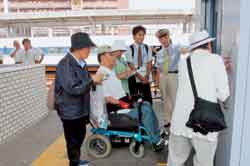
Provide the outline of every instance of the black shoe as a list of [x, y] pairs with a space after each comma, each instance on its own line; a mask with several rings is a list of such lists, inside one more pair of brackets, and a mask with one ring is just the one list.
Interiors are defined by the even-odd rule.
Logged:
[[167, 140], [169, 139], [170, 131], [170, 127], [169, 129], [170, 125], [171, 124], [166, 124], [168, 125], [164, 125], [160, 130], [160, 135], [162, 139]]
[[157, 144], [153, 144], [153, 146], [154, 152], [158, 152], [162, 151], [165, 147], [165, 140], [161, 138], [159, 142]]
[[164, 128], [170, 128], [171, 124], [169, 123], [168, 123], [164, 125]]

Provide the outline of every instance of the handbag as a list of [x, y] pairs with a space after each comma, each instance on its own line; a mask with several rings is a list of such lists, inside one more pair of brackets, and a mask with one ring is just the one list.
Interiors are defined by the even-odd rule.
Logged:
[[187, 62], [188, 72], [192, 89], [194, 95], [194, 99], [195, 101], [193, 110], [192, 110], [188, 120], [186, 124], [187, 127], [192, 128], [195, 132], [199, 132], [204, 135], [207, 135], [209, 131], [210, 132], [216, 132], [221, 131], [227, 128], [223, 113], [219, 103], [215, 103], [210, 101], [208, 101], [199, 97], [197, 91], [193, 74], [191, 62], [191, 57], [187, 57]]

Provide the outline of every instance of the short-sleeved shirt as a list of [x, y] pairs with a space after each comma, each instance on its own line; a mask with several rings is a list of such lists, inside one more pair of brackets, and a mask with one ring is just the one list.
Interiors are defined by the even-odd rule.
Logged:
[[[134, 50], [134, 56], [132, 56], [132, 51], [133, 50], [129, 49], [126, 54], [126, 58], [128, 62], [129, 63], [133, 64], [137, 70], [137, 72], [141, 74], [143, 76], [147, 75], [146, 74], [147, 68], [147, 64], [152, 62], [152, 50], [149, 46], [148, 48], [148, 52], [145, 45], [146, 44], [143, 44], [139, 45], [134, 43], [132, 46], [133, 46]], [[138, 48], [141, 47], [142, 53], [142, 67], [138, 68]], [[140, 82], [139, 78], [138, 80], [137, 78], [137, 82]]]
[[166, 48], [162, 47], [161, 50], [158, 51], [156, 55], [157, 57], [156, 65], [160, 70], [161, 72], [162, 70], [162, 69], [164, 61], [164, 49], [167, 49], [170, 60], [169, 66], [169, 70], [167, 71], [177, 71], [181, 53], [180, 52], [180, 46], [178, 45], [170, 45], [170, 46]]
[[[116, 64], [114, 68], [115, 73], [118, 74], [125, 72], [128, 70], [128, 66], [126, 61], [125, 61], [123, 57], [120, 57], [122, 58], [116, 60]], [[123, 89], [124, 89], [125, 93], [126, 93], [130, 94], [128, 84], [128, 78], [125, 78], [121, 80]]]
[[35, 61], [39, 61], [42, 58], [43, 54], [42, 50], [37, 48], [32, 48], [27, 51], [23, 50], [17, 52], [15, 58], [15, 62], [18, 63], [22, 63], [26, 65], [31, 65], [35, 64]]
[[122, 85], [121, 80], [118, 79], [114, 70], [112, 70], [106, 67], [102, 66], [100, 66], [100, 67], [97, 72], [97, 73], [101, 73], [105, 75], [106, 79], [102, 82], [103, 90], [104, 97], [112, 97], [116, 99], [119, 99], [125, 96], [127, 96], [126, 95], [122, 87]]
[[21, 47], [19, 50], [18, 48], [17, 52], [16, 49], [13, 49], [9, 55], [11, 55], [16, 51], [16, 53], [14, 57], [13, 57], [14, 59], [16, 55], [21, 53], [23, 50]]

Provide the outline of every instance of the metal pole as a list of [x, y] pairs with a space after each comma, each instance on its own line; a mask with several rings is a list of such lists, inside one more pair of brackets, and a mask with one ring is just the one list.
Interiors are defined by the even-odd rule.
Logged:
[[9, 12], [8, 4], [8, 0], [4, 0], [3, 3], [4, 1], [4, 12], [5, 14]]

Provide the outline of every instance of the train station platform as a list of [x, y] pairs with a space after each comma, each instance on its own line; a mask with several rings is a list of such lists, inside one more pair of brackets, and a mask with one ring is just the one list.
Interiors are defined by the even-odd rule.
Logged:
[[[65, 145], [62, 128], [60, 120], [56, 114], [56, 112], [50, 112], [47, 117], [43, 119], [35, 125], [30, 127], [20, 134], [12, 138], [5, 143], [0, 146], [0, 166], [67, 166], [67, 158]], [[84, 145], [82, 147], [82, 159], [86, 159], [90, 161], [92, 166], [109, 166], [113, 165], [126, 166], [166, 166], [167, 152], [165, 151], [158, 153], [152, 151], [151, 147], [146, 147], [146, 154], [144, 158], [140, 159], [136, 159], [130, 154], [128, 149], [128, 145], [119, 145], [113, 146], [112, 153], [108, 158], [102, 159], [95, 159], [90, 156], [86, 153]], [[86, 136], [87, 138], [90, 133], [88, 132]]]
[[[56, 111], [49, 111], [46, 106], [47, 87], [54, 77], [52, 76], [53, 70], [47, 68], [49, 75], [46, 77], [45, 73], [46, 67], [42, 65], [25, 66], [19, 65], [11, 65], [9, 66], [2, 66], [2, 69], [0, 73], [0, 91], [1, 97], [0, 104], [1, 104], [0, 113], [0, 166], [67, 166], [67, 156], [61, 121], [57, 115]], [[165, 166], [167, 157], [167, 149], [159, 153], [155, 153], [150, 146], [146, 146], [145, 158], [137, 159], [132, 156], [129, 151], [129, 144], [114, 144], [111, 155], [107, 158], [103, 159], [95, 159], [88, 155], [84, 145], [82, 147], [82, 158], [90, 161], [92, 166], [109, 166], [113, 165], [126, 166]], [[161, 124], [163, 124], [163, 113], [161, 110], [162, 104], [160, 99], [155, 99], [154, 104], [155, 110], [159, 118]], [[91, 126], [89, 124], [86, 138], [90, 135]], [[93, 73], [94, 68], [89, 68]]]

